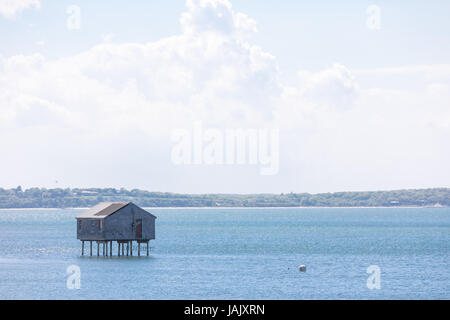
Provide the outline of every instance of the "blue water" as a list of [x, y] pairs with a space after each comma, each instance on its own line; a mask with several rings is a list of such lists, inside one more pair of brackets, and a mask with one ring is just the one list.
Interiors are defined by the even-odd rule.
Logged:
[[[76, 240], [76, 222], [74, 218], [81, 210], [0, 210], [0, 299], [450, 299], [450, 208], [380, 208], [366, 209], [302, 208], [277, 209], [150, 209], [157, 217], [157, 240], [151, 242], [151, 257], [80, 257], [81, 243]], [[67, 268], [71, 265], [78, 265], [81, 271], [81, 289], [67, 289]], [[370, 265], [378, 265], [381, 271], [380, 289], [368, 289], [366, 282], [369, 275], [366, 271]], [[297, 268], [301, 264], [307, 265], [307, 273], [300, 273]]]

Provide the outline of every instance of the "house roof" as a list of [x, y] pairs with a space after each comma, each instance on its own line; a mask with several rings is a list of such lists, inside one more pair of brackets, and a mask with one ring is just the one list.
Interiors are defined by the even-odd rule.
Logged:
[[93, 207], [75, 218], [89, 218], [102, 219], [114, 213], [131, 203], [129, 202], [102, 202]]

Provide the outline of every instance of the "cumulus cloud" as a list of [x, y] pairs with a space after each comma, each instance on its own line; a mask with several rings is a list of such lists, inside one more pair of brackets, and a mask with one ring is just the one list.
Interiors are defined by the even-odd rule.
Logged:
[[[158, 132], [157, 128], [162, 126], [161, 116], [175, 126], [187, 121], [201, 120], [217, 124], [229, 121], [258, 121], [272, 118], [272, 100], [279, 95], [281, 88], [278, 78], [278, 68], [274, 57], [260, 48], [242, 40], [241, 35], [249, 30], [252, 22], [243, 15], [233, 11], [229, 1], [187, 1], [188, 10], [182, 17], [183, 34], [150, 43], [128, 43], [122, 44], [102, 43], [83, 53], [62, 59], [50, 61], [39, 55], [10, 57], [3, 62], [4, 71], [0, 76], [3, 89], [10, 96], [28, 95], [53, 102], [65, 109], [71, 121], [80, 123], [93, 122], [83, 128], [98, 127], [97, 115], [105, 120], [121, 119], [142, 127], [151, 134]], [[73, 121], [88, 112], [92, 116], [84, 121]], [[7, 107], [15, 109], [14, 103], [10, 101]]]
[[40, 0], [0, 0], [0, 14], [9, 19], [13, 19], [15, 18], [17, 14], [26, 9], [33, 8], [40, 8]]
[[313, 73], [305, 71], [299, 71], [300, 85], [300, 94], [311, 101], [320, 105], [340, 107], [343, 108], [349, 108], [351, 107], [358, 92], [358, 85], [352, 72], [347, 68], [340, 64], [335, 64], [331, 67], [319, 72]]
[[232, 34], [236, 36], [242, 36], [257, 31], [256, 22], [245, 14], [233, 11], [231, 4], [228, 0], [187, 0], [186, 4], [188, 11], [182, 14], [181, 21], [182, 30], [186, 33], [200, 33], [209, 32], [227, 34]]
[[26, 96], [51, 103], [65, 111], [66, 121], [82, 132], [94, 128], [97, 133], [103, 125], [108, 131], [112, 123], [121, 122], [120, 127], [139, 127], [150, 135], [161, 134], [168, 124], [176, 128], [189, 121], [202, 121], [214, 126], [222, 126], [232, 124], [236, 126], [259, 126], [285, 118], [292, 121], [289, 112], [297, 112], [299, 122], [317, 107], [329, 106], [347, 108], [351, 106], [357, 93], [357, 86], [351, 72], [344, 66], [336, 64], [318, 73], [301, 72], [298, 86], [290, 89], [279, 80], [279, 71], [275, 57], [244, 37], [251, 32], [256, 32], [256, 22], [245, 15], [234, 11], [228, 0], [187, 0], [187, 12], [182, 14], [181, 23], [183, 32], [179, 35], [148, 43], [101, 43], [82, 53], [57, 60], [48, 60], [38, 54], [27, 56], [21, 55], [3, 59], [0, 81], [3, 101], [9, 112], [2, 119], [13, 125], [14, 116], [27, 111], [19, 106], [18, 97]]

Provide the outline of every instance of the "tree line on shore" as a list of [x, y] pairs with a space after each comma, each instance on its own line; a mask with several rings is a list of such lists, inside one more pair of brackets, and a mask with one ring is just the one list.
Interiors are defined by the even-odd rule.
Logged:
[[20, 187], [9, 189], [0, 188], [0, 208], [79, 208], [90, 207], [100, 202], [132, 202], [140, 206], [149, 207], [356, 207], [360, 206], [367, 207], [381, 206], [386, 207], [411, 206], [450, 206], [450, 188], [419, 189], [386, 191], [358, 192], [344, 192], [313, 194], [305, 193], [261, 194], [182, 194], [154, 192], [135, 189], [131, 190], [110, 188], [56, 188], [52, 189], [40, 188], [31, 188], [24, 190]]

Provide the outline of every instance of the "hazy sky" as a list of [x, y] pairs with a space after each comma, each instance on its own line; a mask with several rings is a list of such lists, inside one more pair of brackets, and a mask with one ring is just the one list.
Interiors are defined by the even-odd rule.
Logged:
[[[250, 0], [90, 1], [0, 0], [0, 187], [119, 187], [187, 193], [331, 192], [335, 191], [441, 187], [450, 187], [450, 1], [444, 1], [309, 1]], [[268, 176], [261, 173], [263, 158], [259, 152], [255, 163], [249, 160], [243, 164], [209, 163], [204, 159], [197, 163], [176, 163], [173, 155], [181, 140], [173, 140], [177, 133], [190, 133], [193, 157], [212, 141], [226, 140], [226, 133], [238, 129], [260, 132], [277, 130], [278, 138], [268, 143], [272, 164], [277, 161], [277, 170]], [[202, 146], [196, 145], [195, 133], [199, 126], [203, 129]], [[223, 157], [230, 156], [225, 147]]]

